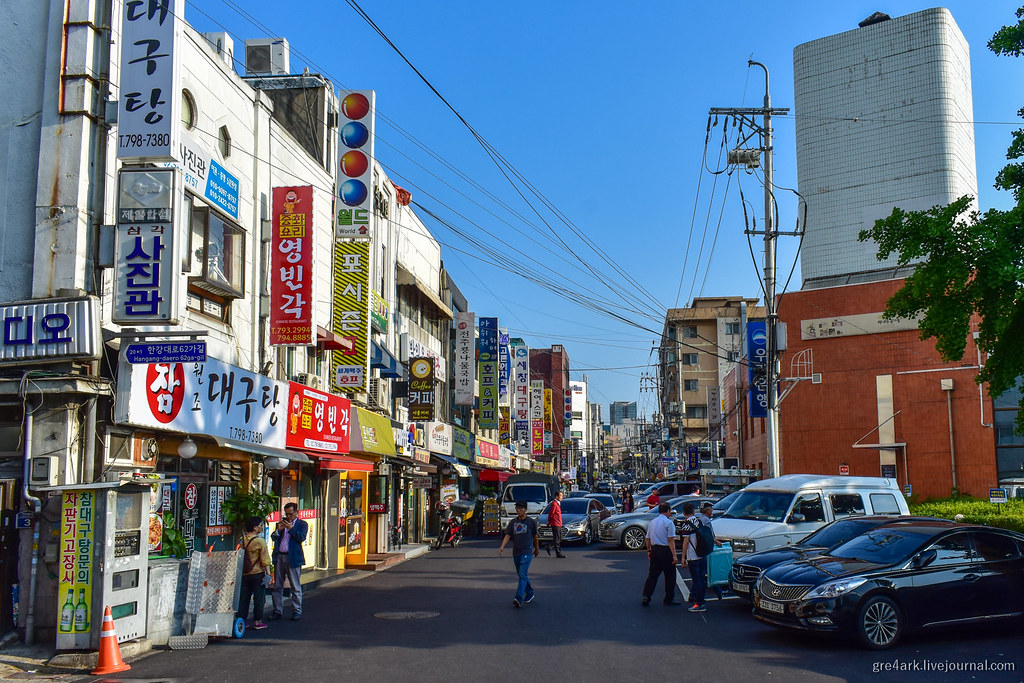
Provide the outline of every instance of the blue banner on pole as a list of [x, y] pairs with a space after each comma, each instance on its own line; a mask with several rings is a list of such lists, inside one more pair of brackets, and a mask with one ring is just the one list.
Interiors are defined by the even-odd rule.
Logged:
[[747, 348], [749, 399], [749, 413], [751, 418], [766, 418], [768, 406], [767, 375], [767, 368], [766, 363], [768, 350], [767, 345], [767, 331], [765, 322], [747, 322]]

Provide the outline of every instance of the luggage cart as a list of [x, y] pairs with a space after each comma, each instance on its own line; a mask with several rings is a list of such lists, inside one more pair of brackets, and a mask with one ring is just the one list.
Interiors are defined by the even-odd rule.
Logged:
[[183, 623], [185, 635], [170, 637], [167, 643], [171, 649], [203, 649], [208, 643], [210, 638], [242, 638], [245, 632], [245, 621], [236, 616], [240, 592], [244, 550], [239, 549], [231, 551], [194, 551], [190, 560], [185, 612]]

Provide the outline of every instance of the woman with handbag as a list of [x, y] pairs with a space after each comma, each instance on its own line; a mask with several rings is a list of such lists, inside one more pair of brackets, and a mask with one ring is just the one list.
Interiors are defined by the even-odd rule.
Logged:
[[248, 618], [250, 600], [254, 600], [253, 621], [251, 627], [256, 630], [264, 629], [268, 627], [263, 621], [264, 605], [266, 598], [266, 590], [272, 569], [272, 564], [268, 547], [262, 536], [264, 525], [264, 518], [253, 516], [246, 521], [245, 534], [239, 546], [245, 551], [241, 584], [238, 616], [244, 620]]

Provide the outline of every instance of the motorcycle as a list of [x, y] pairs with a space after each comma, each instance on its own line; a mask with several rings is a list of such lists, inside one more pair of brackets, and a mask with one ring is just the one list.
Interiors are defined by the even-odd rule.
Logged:
[[437, 537], [434, 542], [433, 549], [437, 550], [445, 544], [450, 544], [452, 548], [456, 548], [462, 539], [465, 523], [473, 516], [475, 505], [472, 501], [453, 501], [449, 503], [440, 500], [435, 507], [441, 518]]

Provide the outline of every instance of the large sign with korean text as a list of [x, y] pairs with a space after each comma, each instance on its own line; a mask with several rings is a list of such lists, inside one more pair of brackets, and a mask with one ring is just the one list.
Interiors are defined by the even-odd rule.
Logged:
[[335, 238], [372, 238], [373, 196], [373, 172], [375, 104], [375, 92], [371, 91], [343, 91], [339, 93], [341, 114], [339, 125], [338, 163], [335, 193], [336, 217]]
[[530, 380], [530, 413], [531, 435], [531, 454], [535, 457], [544, 453], [545, 440], [543, 412], [544, 398], [544, 380]]
[[344, 391], [365, 391], [369, 360], [368, 337], [370, 326], [370, 302], [369, 289], [370, 262], [369, 258], [370, 242], [364, 240], [337, 243], [334, 248], [332, 318], [332, 332], [348, 341], [351, 345], [349, 350], [332, 352], [332, 361], [334, 368], [334, 389]]
[[180, 264], [174, 220], [177, 195], [175, 170], [121, 170], [119, 178], [115, 253], [113, 321], [122, 324], [175, 324]]
[[117, 159], [124, 161], [172, 161], [178, 151], [177, 139], [181, 128], [180, 109], [181, 103], [179, 42], [183, 20], [183, 0], [124, 0], [120, 40], [120, 91], [117, 128], [118, 136]]
[[99, 315], [99, 301], [95, 298], [90, 297], [82, 299], [50, 300], [0, 305], [0, 320], [3, 326], [3, 344], [0, 348], [0, 363], [76, 359], [99, 359], [102, 348]]
[[313, 270], [313, 186], [273, 187], [272, 199], [270, 317], [270, 345], [308, 346], [316, 344], [313, 316], [314, 285]]
[[491, 441], [477, 437], [476, 440], [476, 450], [474, 460], [476, 463], [490, 467], [500, 467], [501, 465], [499, 445]]
[[479, 322], [479, 358], [478, 363], [479, 385], [479, 426], [483, 429], [499, 429], [498, 400], [498, 319], [493, 317], [480, 317]]
[[446, 360], [443, 356], [431, 348], [408, 333], [402, 333], [400, 336], [400, 361], [408, 363], [412, 359], [418, 357], [426, 357], [432, 360], [434, 367], [434, 378], [439, 382], [447, 382]]
[[443, 422], [430, 422], [426, 425], [427, 437], [427, 444], [428, 448], [431, 452], [445, 455], [451, 455], [453, 451], [453, 427]]
[[801, 340], [825, 339], [849, 336], [876, 334], [899, 331], [909, 331], [919, 329], [919, 322], [917, 318], [902, 318], [890, 319], [884, 318], [881, 312], [876, 313], [858, 314], [825, 318], [800, 320]]
[[511, 365], [510, 346], [510, 339], [507, 329], [503, 328], [499, 328], [499, 354], [498, 377], [498, 398], [500, 406], [510, 406], [509, 390]]
[[289, 382], [288, 415], [288, 428], [286, 438], [286, 447], [299, 450], [309, 450], [343, 454], [348, 453], [350, 445], [350, 417], [351, 403], [348, 398], [316, 390], [301, 384]]
[[512, 376], [512, 385], [513, 397], [512, 401], [513, 415], [517, 435], [524, 434], [530, 431], [530, 373], [529, 348], [519, 340], [512, 344], [512, 359], [513, 363]]
[[767, 331], [765, 322], [747, 322], [747, 329], [748, 348], [747, 349], [750, 417], [767, 418], [768, 396], [766, 367], [767, 351]]
[[410, 358], [409, 365], [409, 381], [408, 400], [409, 420], [416, 422], [426, 422], [434, 419], [434, 366], [433, 359], [425, 357]]
[[61, 504], [59, 563], [57, 569], [59, 583], [57, 625], [57, 647], [61, 649], [88, 649], [90, 645], [90, 632], [93, 615], [91, 608], [94, 572], [94, 547], [96, 516], [95, 492], [86, 490], [61, 492]]
[[545, 387], [543, 395], [543, 410], [544, 436], [544, 445], [547, 449], [553, 446], [553, 421], [552, 416], [553, 390]]
[[454, 401], [456, 405], [469, 406], [474, 405], [475, 393], [476, 366], [475, 359], [475, 314], [471, 312], [457, 312], [455, 323], [454, 388]]
[[134, 365], [121, 361], [118, 372], [115, 422], [143, 427], [219, 437], [280, 448], [286, 445], [288, 384], [211, 358], [208, 362], [191, 364], [165, 363]]

